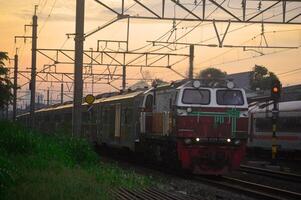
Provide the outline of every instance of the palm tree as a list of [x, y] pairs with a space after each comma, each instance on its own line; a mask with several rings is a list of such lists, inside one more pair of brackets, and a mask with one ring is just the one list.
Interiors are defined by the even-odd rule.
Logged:
[[2, 61], [7, 60], [10, 58], [7, 56], [7, 52], [1, 52], [0, 50], [0, 65], [1, 67], [4, 66], [4, 62]]

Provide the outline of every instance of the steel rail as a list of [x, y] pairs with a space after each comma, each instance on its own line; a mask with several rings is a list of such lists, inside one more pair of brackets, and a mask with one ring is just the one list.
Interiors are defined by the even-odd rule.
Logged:
[[301, 193], [298, 193], [286, 190], [255, 183], [242, 180], [230, 177], [223, 176], [218, 179], [207, 178], [201, 177], [196, 178], [197, 181], [204, 182], [208, 184], [228, 190], [232, 190], [233, 192], [237, 192], [237, 191], [241, 194], [243, 194], [251, 196], [258, 198], [262, 200], [264, 199], [269, 200], [292, 200], [301, 199]]
[[239, 171], [246, 172], [246, 173], [250, 173], [258, 175], [271, 177], [274, 178], [283, 180], [291, 182], [300, 183], [301, 183], [301, 175], [297, 174], [290, 173], [277, 171], [272, 170], [268, 169], [266, 169], [250, 166], [245, 165], [241, 165]]

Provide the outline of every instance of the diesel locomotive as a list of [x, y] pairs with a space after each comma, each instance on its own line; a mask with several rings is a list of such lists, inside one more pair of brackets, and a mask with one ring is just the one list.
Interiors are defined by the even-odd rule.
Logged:
[[[244, 157], [248, 133], [248, 104], [244, 90], [240, 88], [235, 88], [233, 82], [226, 80], [181, 80], [169, 84], [161, 85], [138, 91], [129, 91], [112, 95], [106, 94], [96, 99], [92, 105], [83, 102], [82, 111], [82, 134], [94, 143], [122, 149], [133, 152], [155, 162], [167, 165], [178, 165], [183, 169], [191, 171], [196, 174], [221, 175], [239, 167], [241, 161]], [[57, 130], [71, 132], [72, 110], [72, 103], [44, 108], [36, 111], [36, 127], [46, 132]], [[29, 113], [18, 116], [18, 120], [27, 124]]]

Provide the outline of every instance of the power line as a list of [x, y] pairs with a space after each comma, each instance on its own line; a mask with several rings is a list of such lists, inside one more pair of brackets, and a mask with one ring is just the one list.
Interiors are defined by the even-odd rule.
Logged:
[[[216, 66], [221, 65], [228, 64], [232, 63], [239, 62], [251, 59], [254, 59], [260, 57], [271, 55], [279, 53], [281, 53], [292, 50], [297, 50], [295, 49], [286, 49], [282, 50], [276, 51], [269, 53], [268, 53], [261, 55], [253, 56], [239, 59], [227, 61], [228, 62], [223, 62], [215, 64], [213, 64], [208, 66], [204, 66], [200, 68], [205, 68], [212, 67], [214, 65]], [[298, 49], [300, 49], [299, 47]]]
[[54, 1], [51, 8], [49, 13], [43, 24], [40, 29], [38, 34], [39, 36], [41, 32], [45, 26], [49, 19], [54, 9], [57, 2], [57, 0], [54, 0]]
[[298, 69], [295, 69], [288, 71], [276, 74], [279, 76], [284, 76], [293, 75], [291, 73], [298, 71], [301, 71], [301, 68], [296, 68]]

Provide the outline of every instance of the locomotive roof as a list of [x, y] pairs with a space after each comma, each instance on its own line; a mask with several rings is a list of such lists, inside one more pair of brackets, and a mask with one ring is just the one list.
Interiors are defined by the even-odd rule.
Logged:
[[[126, 94], [122, 94], [118, 95], [105, 98], [98, 99], [94, 102], [96, 103], [99, 103], [113, 101], [127, 99], [133, 98], [143, 93], [143, 91], [137, 91], [135, 92], [128, 93]], [[85, 103], [86, 105], [88, 104], [86, 103]]]
[[48, 107], [41, 109], [37, 110], [36, 113], [41, 112], [53, 110], [57, 110], [67, 108], [72, 108], [73, 106], [72, 102], [71, 104], [62, 105], [55, 107]]
[[[141, 91], [136, 91], [138, 92], [133, 92], [125, 94], [118, 95], [105, 98], [98, 99], [92, 104], [96, 104], [99, 103], [112, 101], [126, 99], [133, 98], [137, 96], [143, 92]], [[68, 108], [72, 108], [73, 106], [73, 104], [71, 102], [70, 104], [62, 105], [55, 107], [49, 107], [38, 110], [35, 112], [41, 112], [53, 110], [56, 110]], [[88, 105], [87, 103], [83, 103], [82, 105]]]
[[200, 88], [227, 88], [227, 86], [226, 84], [228, 80], [226, 79], [191, 79], [193, 80], [187, 79], [182, 79], [184, 80], [172, 81], [174, 82], [159, 85], [156, 87], [152, 87], [145, 91], [145, 93], [147, 93], [155, 89], [158, 91], [162, 90], [171, 89], [180, 89], [184, 87], [193, 87], [193, 81], [200, 81], [201, 85]]

